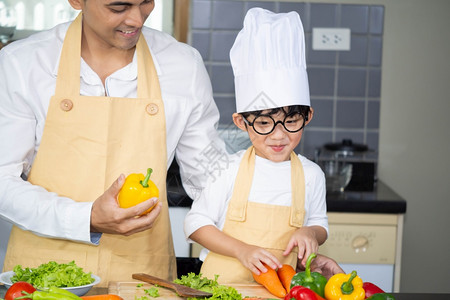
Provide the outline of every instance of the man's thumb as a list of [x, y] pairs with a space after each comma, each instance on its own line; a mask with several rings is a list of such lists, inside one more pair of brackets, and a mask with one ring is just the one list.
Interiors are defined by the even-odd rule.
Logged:
[[115, 196], [117, 196], [119, 193], [125, 181], [125, 176], [124, 174], [120, 174], [120, 175], [116, 180], [111, 186], [109, 190]]

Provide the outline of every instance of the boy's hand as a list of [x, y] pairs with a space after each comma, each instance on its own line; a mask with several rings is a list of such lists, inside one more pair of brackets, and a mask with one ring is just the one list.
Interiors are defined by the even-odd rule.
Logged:
[[319, 246], [319, 244], [317, 240], [315, 231], [311, 228], [307, 227], [301, 227], [295, 231], [287, 245], [286, 249], [283, 253], [283, 255], [287, 255], [291, 252], [294, 247], [298, 247], [298, 258], [300, 262], [301, 260], [301, 265], [305, 265], [307, 259], [311, 253], [317, 253]]
[[252, 272], [258, 275], [267, 271], [267, 268], [262, 264], [264, 263], [270, 267], [275, 270], [282, 266], [278, 259], [274, 255], [268, 251], [262, 248], [256, 246], [250, 245], [245, 245], [239, 252], [237, 259], [247, 268]]

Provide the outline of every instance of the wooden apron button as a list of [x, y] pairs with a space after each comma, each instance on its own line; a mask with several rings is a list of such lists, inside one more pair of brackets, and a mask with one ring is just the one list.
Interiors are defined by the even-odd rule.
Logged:
[[146, 105], [146, 112], [150, 115], [154, 115], [158, 113], [159, 109], [157, 104], [153, 103]]
[[64, 111], [70, 111], [73, 107], [73, 102], [69, 99], [63, 99], [60, 103], [60, 108]]

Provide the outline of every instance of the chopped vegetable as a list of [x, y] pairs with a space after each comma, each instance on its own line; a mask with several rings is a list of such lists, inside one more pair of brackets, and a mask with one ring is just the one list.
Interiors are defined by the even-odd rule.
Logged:
[[21, 265], [16, 265], [13, 269], [15, 275], [11, 277], [11, 282], [14, 283], [20, 281], [28, 282], [37, 288], [64, 287], [73, 287], [85, 285], [94, 282], [94, 277], [93, 279], [90, 272], [84, 272], [82, 268], [77, 266], [74, 261], [70, 262], [66, 264], [62, 263], [60, 264], [54, 261], [50, 261], [49, 263], [43, 264], [36, 268], [24, 268], [23, 270]]
[[198, 299], [221, 300], [242, 300], [242, 296], [235, 288], [218, 284], [217, 280], [219, 275], [216, 275], [214, 280], [203, 277], [201, 273], [197, 275], [191, 272], [186, 275], [182, 275], [181, 278], [174, 280], [174, 284], [175, 283], [183, 285], [199, 290], [206, 292], [212, 293], [212, 296], [208, 298], [187, 298], [190, 299]]
[[160, 296], [159, 293], [159, 291], [157, 287], [151, 287], [153, 288], [145, 289], [144, 288], [144, 292], [149, 296], [155, 298]]

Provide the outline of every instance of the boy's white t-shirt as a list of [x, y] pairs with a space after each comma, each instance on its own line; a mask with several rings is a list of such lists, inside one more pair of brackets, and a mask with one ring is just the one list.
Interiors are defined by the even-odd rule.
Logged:
[[[184, 221], [184, 229], [187, 240], [192, 242], [188, 237], [202, 226], [213, 225], [222, 230], [225, 222], [228, 205], [232, 195], [235, 180], [240, 163], [245, 150], [230, 156], [227, 165], [222, 163], [220, 175], [214, 177], [210, 177], [208, 183], [198, 199], [194, 202]], [[249, 201], [274, 205], [291, 206], [291, 161], [275, 162], [256, 156], [252, 187], [249, 196]], [[310, 226], [316, 225], [324, 227], [328, 233], [328, 221], [326, 213], [326, 190], [324, 173], [317, 164], [298, 154], [303, 166], [305, 177], [305, 216], [303, 226]], [[209, 250], [203, 249], [199, 258], [203, 261]]]

